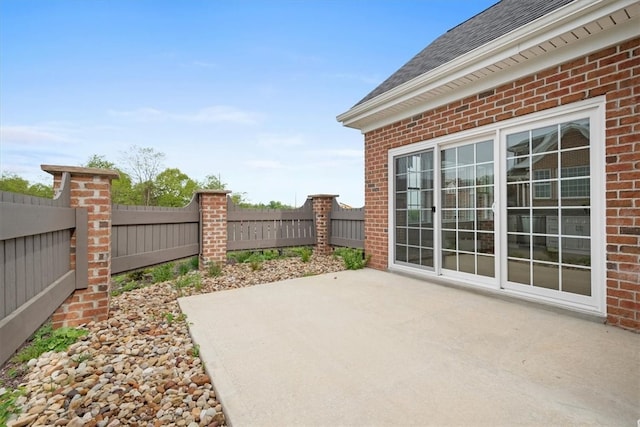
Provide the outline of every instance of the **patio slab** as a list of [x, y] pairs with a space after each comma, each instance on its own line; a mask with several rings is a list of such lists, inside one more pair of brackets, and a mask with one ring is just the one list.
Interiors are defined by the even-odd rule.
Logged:
[[432, 425], [635, 425], [640, 416], [640, 335], [532, 305], [498, 299], [395, 274], [368, 269], [328, 274], [178, 299], [191, 324], [190, 329], [230, 423], [236, 426]]

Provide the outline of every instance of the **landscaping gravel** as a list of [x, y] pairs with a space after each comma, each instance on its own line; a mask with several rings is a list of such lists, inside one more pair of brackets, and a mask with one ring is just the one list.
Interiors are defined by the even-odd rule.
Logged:
[[182, 316], [176, 299], [181, 296], [225, 290], [310, 275], [344, 270], [341, 260], [328, 256], [314, 256], [306, 264], [296, 257], [263, 262], [261, 269], [254, 271], [249, 264], [226, 265], [220, 277], [203, 277], [202, 282], [182, 280], [183, 287], [176, 287], [176, 280], [152, 285], [124, 293], [111, 299], [110, 319], [82, 326], [90, 332], [64, 352], [50, 352], [28, 362], [29, 369], [22, 381], [26, 394], [18, 399], [23, 414], [7, 423], [9, 427], [30, 425], [79, 426], [151, 426], [172, 425], [193, 427], [198, 426], [225, 426], [224, 412], [214, 390], [215, 379], [208, 376], [198, 355], [198, 345], [194, 346], [188, 331], [188, 320]]

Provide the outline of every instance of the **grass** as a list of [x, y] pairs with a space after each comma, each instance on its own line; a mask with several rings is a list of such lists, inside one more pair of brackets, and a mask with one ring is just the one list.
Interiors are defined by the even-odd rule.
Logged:
[[354, 270], [361, 269], [365, 267], [369, 261], [371, 257], [370, 255], [365, 256], [363, 249], [345, 248], [336, 248], [334, 251], [334, 256], [341, 257], [345, 266], [349, 270]]
[[192, 357], [199, 357], [200, 353], [200, 345], [198, 344], [194, 344], [194, 345], [190, 351]]
[[207, 272], [209, 277], [217, 277], [222, 275], [223, 271], [223, 266], [221, 263], [217, 262], [209, 262], [207, 265]]
[[0, 426], [5, 426], [12, 415], [19, 415], [21, 412], [20, 408], [17, 404], [17, 399], [21, 396], [25, 394], [25, 389], [19, 388], [17, 389], [0, 389]]
[[194, 273], [192, 274], [188, 274], [181, 276], [176, 279], [174, 283], [174, 287], [179, 290], [185, 288], [190, 287], [194, 287], [199, 292], [202, 288], [202, 276], [198, 273]]
[[43, 353], [50, 351], [63, 351], [70, 345], [76, 342], [79, 338], [88, 334], [88, 330], [66, 327], [53, 330], [51, 323], [47, 323], [36, 331], [30, 344], [24, 348], [14, 356], [14, 361], [19, 362], [27, 362], [32, 359], [38, 357]]

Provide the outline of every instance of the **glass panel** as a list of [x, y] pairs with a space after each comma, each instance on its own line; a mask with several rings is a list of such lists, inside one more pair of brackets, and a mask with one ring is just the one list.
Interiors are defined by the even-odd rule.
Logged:
[[457, 165], [465, 165], [474, 164], [474, 144], [470, 144], [464, 146], [458, 147], [458, 152]]
[[557, 152], [553, 152], [541, 155], [533, 156], [531, 162], [531, 169], [533, 170], [533, 174], [532, 178], [535, 180], [557, 178], [558, 161], [558, 157]]
[[420, 248], [414, 247], [408, 247], [408, 262], [414, 264], [420, 264]]
[[395, 171], [396, 174], [403, 174], [407, 172], [407, 157], [396, 158], [396, 162]]
[[484, 276], [491, 277], [495, 277], [495, 262], [494, 257], [490, 256], [477, 256], [477, 274]]
[[407, 250], [406, 246], [396, 245], [395, 258], [397, 261], [406, 262], [407, 260]]
[[476, 185], [486, 185], [494, 183], [494, 177], [493, 164], [485, 164], [476, 166]]
[[530, 157], [523, 157], [525, 158], [509, 159], [507, 161], [507, 182], [513, 182], [528, 181], [530, 178], [529, 170], [530, 168]]
[[478, 143], [476, 145], [476, 163], [489, 162], [493, 162], [493, 141], [489, 140], [484, 142]]
[[582, 149], [578, 150], [574, 150], [561, 153], [561, 169], [560, 174], [561, 178], [586, 177], [590, 176], [590, 154], [588, 149]]
[[455, 252], [451, 252], [443, 251], [442, 254], [442, 267], [446, 269], [455, 270], [457, 270], [457, 257]]
[[589, 146], [590, 139], [589, 132], [589, 119], [583, 119], [572, 122], [568, 122], [561, 125], [561, 149], [565, 149], [585, 146]]
[[580, 179], [565, 179], [561, 180], [561, 188], [562, 204], [571, 206], [582, 205], [589, 205], [590, 193], [590, 178], [582, 178]]
[[558, 209], [533, 209], [532, 214], [533, 214], [532, 221], [532, 232], [539, 234], [553, 234], [558, 232]]
[[456, 232], [454, 231], [443, 231], [442, 234], [442, 248], [445, 249], [451, 249], [455, 250], [457, 247], [457, 241]]
[[456, 227], [456, 220], [457, 216], [455, 210], [443, 210], [442, 213], [442, 228], [447, 229], [455, 229]]
[[441, 168], [445, 168], [455, 166], [456, 164], [456, 151], [455, 147], [450, 149], [446, 149], [441, 151]]
[[562, 227], [561, 231], [563, 235], [582, 236], [590, 236], [590, 208], [585, 208], [583, 209], [562, 209]]
[[477, 241], [477, 252], [480, 253], [493, 254], [495, 249], [494, 234], [492, 233], [483, 233], [479, 232], [476, 237]]
[[551, 151], [557, 151], [558, 137], [558, 126], [556, 125], [546, 127], [532, 130], [531, 134], [532, 136], [532, 152], [537, 153]]
[[458, 232], [458, 250], [462, 251], [471, 252], [475, 252], [475, 233], [471, 232]]
[[549, 181], [540, 181], [532, 183], [533, 193], [533, 206], [556, 206], [558, 202], [557, 199], [557, 180], [551, 180]]
[[516, 258], [529, 259], [531, 258], [530, 251], [530, 235], [514, 234], [508, 234], [508, 256]]
[[421, 154], [421, 162], [422, 170], [432, 170], [434, 166], [433, 163], [433, 153], [432, 151], [428, 151]]
[[488, 209], [477, 209], [476, 212], [477, 230], [494, 230], [494, 215], [492, 210]]
[[407, 187], [407, 180], [406, 175], [402, 175], [396, 176], [395, 183], [395, 191], [406, 191]]
[[421, 245], [422, 247], [433, 248], [433, 238], [434, 234], [432, 229], [425, 229], [421, 230]]
[[406, 226], [407, 224], [407, 214], [406, 210], [397, 210], [396, 213], [396, 225], [399, 226]]
[[531, 229], [531, 220], [530, 213], [528, 209], [509, 209], [507, 213], [507, 220], [508, 224], [507, 231], [510, 232], [522, 232], [529, 233]]
[[446, 190], [442, 191], [441, 198], [441, 202], [444, 209], [449, 208], [456, 208], [457, 204], [457, 193], [455, 189], [451, 190]]
[[581, 266], [591, 266], [591, 255], [590, 239], [586, 238], [566, 238], [562, 237], [562, 249], [561, 247], [562, 256], [561, 260], [563, 264], [569, 264]]
[[459, 253], [458, 256], [459, 265], [458, 270], [466, 273], [475, 274], [475, 255], [471, 254]]
[[587, 296], [591, 296], [591, 273], [589, 269], [574, 268], [562, 266], [562, 290], [568, 292]]
[[507, 136], [507, 157], [521, 156], [529, 154], [529, 131], [524, 131], [519, 133], [513, 134]]
[[475, 212], [470, 210], [465, 210], [463, 211], [458, 211], [458, 229], [469, 230], [475, 230]]
[[396, 243], [401, 244], [406, 244], [407, 242], [407, 233], [406, 228], [398, 227], [396, 227]]
[[530, 262], [526, 261], [508, 260], [507, 271], [508, 269], [508, 280], [512, 282], [530, 285]]
[[507, 185], [507, 203], [509, 207], [524, 207], [529, 206], [529, 183], [520, 183], [516, 184], [511, 184]]
[[396, 196], [396, 209], [405, 209], [407, 206], [407, 194], [405, 193], [397, 193]]
[[465, 167], [458, 168], [458, 187], [464, 187], [473, 186], [475, 183], [475, 166], [467, 166]]
[[434, 266], [433, 251], [434, 250], [428, 249], [422, 249], [421, 252], [421, 265], [425, 266], [432, 267]]
[[454, 191], [457, 186], [457, 174], [456, 169], [447, 169], [442, 171], [442, 183], [443, 191], [454, 189]]
[[475, 190], [472, 188], [462, 188], [458, 190], [458, 208], [475, 208]]
[[435, 204], [433, 198], [433, 190], [428, 190], [426, 191], [422, 191], [421, 194], [421, 207], [423, 208], [427, 208], [431, 209], [434, 204]]
[[557, 238], [546, 236], [533, 236], [533, 259], [541, 261], [558, 262], [558, 257]]
[[433, 189], [433, 171], [428, 171], [430, 172], [423, 172], [421, 175], [421, 188], [424, 189]]
[[410, 190], [419, 190], [420, 188], [421, 180], [420, 182], [421, 174], [418, 172], [411, 172], [407, 174], [407, 189]]
[[409, 228], [408, 231], [408, 244], [410, 245], [419, 246], [420, 244], [420, 230], [415, 228]]
[[533, 262], [533, 285], [537, 287], [541, 287], [549, 289], [559, 290], [559, 266], [556, 264], [547, 264], [537, 263]]
[[421, 210], [421, 226], [425, 227], [433, 227], [433, 213], [431, 209], [426, 209], [428, 210]]

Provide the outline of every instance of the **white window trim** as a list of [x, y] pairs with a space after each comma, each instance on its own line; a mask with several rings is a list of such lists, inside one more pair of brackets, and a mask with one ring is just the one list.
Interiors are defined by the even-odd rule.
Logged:
[[[557, 306], [591, 314], [606, 315], [606, 227], [605, 190], [606, 184], [605, 163], [605, 96], [600, 96], [586, 100], [452, 134], [395, 148], [388, 151], [388, 269], [450, 283], [455, 283], [441, 276], [440, 256], [434, 258], [434, 271], [396, 264], [393, 256], [395, 238], [394, 215], [394, 157], [430, 149], [434, 150], [434, 165], [440, 165], [440, 151], [445, 145], [447, 148], [491, 138], [494, 142], [494, 205], [501, 208], [500, 217], [506, 217], [506, 207], [503, 200], [506, 193], [506, 184], [503, 180], [505, 166], [504, 139], [506, 134], [512, 133], [521, 127], [525, 128], [549, 125], [579, 117], [589, 116], [591, 132], [591, 169], [602, 173], [591, 173], [591, 195], [592, 201], [591, 224], [592, 265], [593, 296], [569, 301], [558, 299], [557, 293], [546, 295], [542, 291], [538, 296], [512, 289], [504, 289], [501, 285], [506, 277], [506, 254], [503, 254], [507, 238], [502, 221], [496, 221], [494, 230], [496, 238], [495, 253], [497, 264], [494, 283], [480, 283], [476, 280], [471, 281], [464, 277], [459, 277], [458, 284], [482, 287], [528, 300], [540, 301]], [[434, 191], [437, 213], [434, 219], [435, 231], [441, 230], [440, 217], [441, 200], [439, 191]], [[440, 173], [434, 173], [434, 189], [440, 189]], [[438, 231], [434, 235], [434, 248], [440, 248], [440, 237]]]

